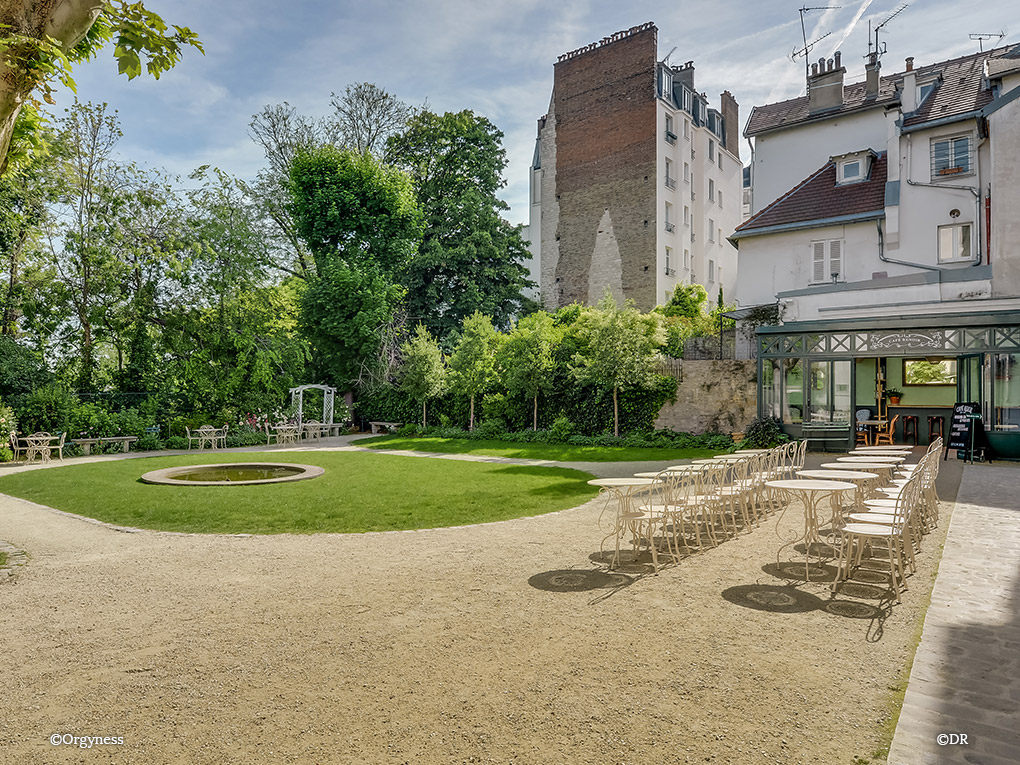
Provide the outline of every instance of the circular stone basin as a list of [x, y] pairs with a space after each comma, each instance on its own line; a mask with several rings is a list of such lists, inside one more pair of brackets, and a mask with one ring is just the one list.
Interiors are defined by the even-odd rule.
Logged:
[[289, 463], [223, 463], [219, 464], [184, 466], [151, 471], [142, 475], [141, 480], [147, 483], [181, 486], [228, 486], [265, 484], [290, 482], [314, 478], [324, 474], [324, 469], [317, 466]]

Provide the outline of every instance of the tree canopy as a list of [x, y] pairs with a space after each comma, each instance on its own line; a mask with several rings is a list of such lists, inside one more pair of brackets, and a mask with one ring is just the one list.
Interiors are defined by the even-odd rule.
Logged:
[[425, 222], [421, 245], [402, 271], [401, 282], [408, 288], [407, 309], [412, 320], [422, 322], [441, 339], [458, 328], [465, 317], [478, 310], [492, 317], [495, 326], [504, 329], [521, 306], [521, 292], [528, 284], [525, 260], [531, 256], [518, 228], [510, 225], [499, 214], [509, 206], [495, 195], [505, 184], [501, 176], [507, 162], [502, 142], [503, 134], [487, 119], [468, 110], [439, 115], [425, 109], [412, 117], [405, 131], [388, 139], [389, 159], [410, 173]]

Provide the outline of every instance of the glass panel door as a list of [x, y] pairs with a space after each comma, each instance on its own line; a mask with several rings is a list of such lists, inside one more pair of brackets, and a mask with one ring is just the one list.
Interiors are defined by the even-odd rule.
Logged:
[[982, 358], [980, 354], [959, 357], [957, 367], [957, 400], [961, 402], [981, 402]]
[[833, 405], [832, 418], [833, 422], [847, 423], [851, 422], [852, 402], [852, 389], [851, 385], [852, 375], [851, 361], [832, 361], [832, 374], [833, 388], [832, 399]]
[[825, 361], [810, 361], [808, 365], [807, 405], [808, 411], [807, 419], [811, 422], [828, 422], [832, 421], [831, 410], [832, 395], [831, 390], [831, 362]]

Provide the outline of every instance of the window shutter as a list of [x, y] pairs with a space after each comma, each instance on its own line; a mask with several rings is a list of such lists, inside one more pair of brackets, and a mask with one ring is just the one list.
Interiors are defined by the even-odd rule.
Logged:
[[812, 282], [819, 283], [826, 281], [825, 272], [825, 241], [811, 242], [812, 252], [812, 264], [813, 268], [812, 275]]
[[830, 243], [830, 254], [829, 273], [825, 275], [830, 278], [833, 273], [843, 275], [842, 262], [842, 240], [832, 240]]

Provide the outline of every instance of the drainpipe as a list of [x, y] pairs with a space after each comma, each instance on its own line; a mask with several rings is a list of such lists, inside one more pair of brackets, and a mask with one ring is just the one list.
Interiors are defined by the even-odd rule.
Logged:
[[876, 221], [878, 236], [878, 253], [879, 259], [883, 262], [912, 267], [939, 272], [945, 270], [944, 268], [932, 266], [925, 264], [904, 261], [890, 258], [885, 255], [884, 250], [884, 233], [882, 227], [882, 219]]

